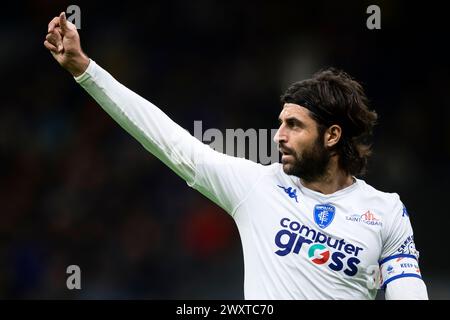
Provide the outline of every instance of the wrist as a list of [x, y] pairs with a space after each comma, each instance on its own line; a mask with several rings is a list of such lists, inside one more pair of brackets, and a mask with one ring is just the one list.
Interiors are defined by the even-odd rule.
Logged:
[[75, 58], [68, 64], [66, 69], [71, 73], [73, 77], [77, 77], [83, 74], [86, 70], [89, 64], [90, 60], [84, 53], [81, 53], [81, 55]]

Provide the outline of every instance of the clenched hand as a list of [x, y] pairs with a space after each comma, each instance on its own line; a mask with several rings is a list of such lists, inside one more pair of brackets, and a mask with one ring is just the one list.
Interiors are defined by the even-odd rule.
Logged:
[[84, 53], [81, 48], [79, 35], [75, 25], [68, 21], [67, 21], [64, 11], [59, 16], [52, 19], [48, 26], [48, 31], [44, 45], [51, 53], [61, 66], [71, 73], [74, 76], [79, 76], [86, 70], [89, 64], [89, 59]]

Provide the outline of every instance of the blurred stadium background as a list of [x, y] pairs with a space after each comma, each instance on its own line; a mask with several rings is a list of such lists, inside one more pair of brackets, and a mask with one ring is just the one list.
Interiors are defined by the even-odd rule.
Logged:
[[[0, 298], [40, 299], [55, 298], [110, 299], [154, 298], [159, 299], [243, 299], [243, 264], [239, 236], [231, 218], [192, 189], [145, 150], [113, 122], [53, 59], [43, 46], [49, 20], [73, 3], [81, 8], [81, 39], [85, 52], [123, 83], [160, 107], [177, 122], [193, 134], [193, 120], [203, 120], [203, 128], [276, 128], [280, 94], [291, 82], [309, 77], [320, 68], [333, 66], [344, 69], [364, 84], [373, 106], [380, 116], [374, 139], [374, 153], [366, 180], [381, 190], [399, 193], [411, 216], [423, 275], [432, 299], [450, 299], [450, 280], [448, 246], [450, 159], [450, 86], [448, 36], [449, 27], [440, 3], [427, 2], [421, 5], [397, 1], [356, 2], [330, 1], [175, 1], [121, 2], [54, 1], [40, 0], [1, 4], [1, 66], [0, 147], [2, 168], [0, 182]], [[66, 266], [78, 264], [82, 271], [82, 290], [69, 291], [66, 287]], [[382, 30], [366, 29], [366, 9], [371, 3], [381, 6]]]

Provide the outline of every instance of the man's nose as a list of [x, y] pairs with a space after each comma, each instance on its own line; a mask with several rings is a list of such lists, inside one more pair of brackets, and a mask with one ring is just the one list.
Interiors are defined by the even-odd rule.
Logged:
[[286, 142], [286, 136], [284, 132], [281, 128], [279, 128], [276, 133], [274, 137], [274, 142], [278, 144], [281, 142]]

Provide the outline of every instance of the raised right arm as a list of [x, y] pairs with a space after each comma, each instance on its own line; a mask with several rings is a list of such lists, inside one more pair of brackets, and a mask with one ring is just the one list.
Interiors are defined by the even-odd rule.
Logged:
[[212, 200], [230, 213], [234, 212], [237, 207], [256, 183], [262, 172], [262, 166], [248, 160], [229, 156], [215, 151], [195, 138], [187, 131], [173, 121], [156, 106], [124, 86], [102, 68], [84, 54], [81, 49], [79, 36], [75, 26], [66, 20], [63, 13], [58, 17], [54, 18], [49, 26], [49, 33], [46, 38], [45, 46], [49, 49], [56, 60], [75, 77], [76, 81], [90, 94], [107, 113], [150, 152], [158, 158], [193, 187]]
[[120, 83], [91, 59], [87, 70], [75, 79], [98, 103], [109, 115], [149, 151], [190, 184], [194, 181], [196, 163], [201, 162], [201, 156], [205, 153], [209, 153], [213, 151], [172, 120], [156, 106], [138, 95]]

